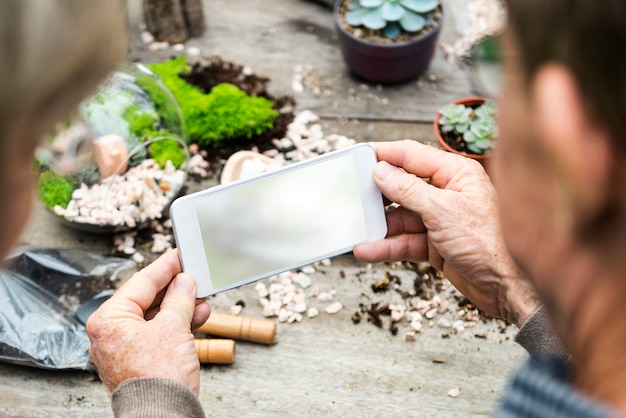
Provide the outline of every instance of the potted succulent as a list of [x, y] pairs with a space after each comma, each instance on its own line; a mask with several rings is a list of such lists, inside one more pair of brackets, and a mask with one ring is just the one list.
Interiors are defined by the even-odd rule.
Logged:
[[440, 144], [444, 149], [475, 159], [483, 161], [489, 157], [495, 147], [495, 139], [497, 135], [497, 128], [496, 123], [497, 109], [494, 102], [480, 97], [467, 97], [453, 102], [441, 108], [437, 114], [433, 123], [434, 132]]
[[443, 10], [439, 0], [337, 0], [334, 9], [334, 20], [343, 57], [350, 70], [359, 77], [370, 81], [382, 83], [394, 83], [404, 81], [416, 76], [427, 68], [434, 55], [441, 26]]

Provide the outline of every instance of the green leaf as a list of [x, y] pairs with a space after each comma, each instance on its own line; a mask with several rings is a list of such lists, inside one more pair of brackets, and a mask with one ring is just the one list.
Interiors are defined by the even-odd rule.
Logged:
[[416, 13], [406, 10], [405, 15], [400, 20], [400, 24], [405, 31], [412, 32], [416, 32], [422, 29], [425, 25], [425, 19], [420, 15]]
[[454, 127], [457, 132], [462, 134], [468, 131], [470, 126], [469, 124], [458, 124]]
[[394, 39], [400, 34], [401, 30], [399, 25], [395, 22], [389, 22], [383, 31], [384, 36], [388, 38], [389, 39]]
[[476, 144], [472, 143], [467, 143], [467, 147], [472, 153], [479, 154], [483, 154], [483, 150], [476, 146]]
[[399, 20], [405, 15], [405, 10], [402, 6], [397, 3], [385, 3], [382, 7], [381, 11], [382, 13], [382, 17], [388, 22], [394, 22]]
[[346, 21], [349, 25], [354, 26], [358, 26], [363, 25], [363, 19], [365, 15], [369, 12], [369, 10], [364, 8], [362, 8], [346, 13], [345, 18]]
[[386, 26], [387, 22], [382, 18], [380, 8], [383, 6], [372, 10], [367, 13], [363, 18], [363, 24], [367, 27], [373, 30], [378, 30], [383, 28]]
[[479, 148], [483, 150], [487, 150], [491, 148], [492, 141], [490, 140], [483, 139], [481, 140], [477, 140], [475, 143], [475, 145]]
[[399, 0], [399, 3], [403, 6], [415, 12], [420, 13], [426, 13], [431, 11], [435, 9], [438, 5], [438, 0]]
[[360, 0], [359, 2], [362, 7], [371, 8], [373, 8], [381, 6], [383, 4], [384, 0]]
[[471, 130], [469, 130], [465, 132], [463, 136], [464, 140], [469, 144], [474, 142], [476, 140], [476, 136], [474, 134]]

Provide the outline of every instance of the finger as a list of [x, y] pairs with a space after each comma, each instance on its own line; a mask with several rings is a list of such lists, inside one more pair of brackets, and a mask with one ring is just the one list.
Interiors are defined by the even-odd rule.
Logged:
[[116, 299], [123, 298], [134, 302], [142, 311], [146, 312], [152, 307], [160, 292], [167, 287], [174, 277], [182, 271], [182, 269], [177, 250], [171, 250], [164, 254], [155, 261], [143, 269], [133, 275], [112, 297]]
[[429, 184], [413, 174], [408, 173], [402, 169], [392, 165], [385, 161], [381, 161], [375, 166], [374, 175], [374, 179], [377, 186], [386, 197], [408, 210], [415, 212], [421, 216], [431, 213], [441, 199], [437, 199], [435, 195], [443, 192], [443, 191]]
[[359, 259], [366, 262], [378, 262], [408, 260], [417, 262], [428, 260], [428, 247], [426, 233], [422, 234], [408, 234], [400, 235], [373, 242], [358, 245], [353, 248], [353, 254]]
[[[196, 312], [194, 312], [194, 318], [192, 321], [192, 325], [196, 319], [196, 315], [199, 315], [197, 321], [202, 321], [202, 318], [205, 316], [204, 320], [200, 325], [205, 322], [208, 317], [210, 313], [210, 306], [208, 309], [200, 305], [202, 304], [206, 304], [206, 298], [200, 298], [196, 300]], [[163, 291], [159, 293], [161, 296], [157, 298], [155, 302], [144, 314], [144, 318], [147, 320], [151, 320], [157, 315], [161, 308], [161, 304], [166, 290], [165, 288]]]
[[211, 308], [205, 298], [201, 298], [196, 300], [196, 305], [194, 313], [192, 318], [191, 325], [191, 329], [194, 330], [203, 325], [207, 321], [209, 317], [211, 312]]
[[386, 219], [388, 230], [387, 237], [403, 234], [418, 233], [426, 232], [426, 229], [422, 220], [417, 214], [401, 206], [386, 213]]
[[160, 306], [164, 296], [167, 289], [168, 288], [163, 288], [157, 295], [155, 299], [150, 306], [144, 313], [145, 320], [149, 320], [153, 318], [160, 309]]
[[402, 140], [404, 141], [382, 142], [372, 143], [371, 145], [375, 148], [378, 160], [389, 162], [392, 166], [400, 167], [410, 173], [422, 178], [426, 178], [431, 179], [432, 184], [440, 188], [445, 188], [454, 176], [458, 174], [459, 167], [464, 167], [476, 169], [474, 162], [470, 159], [451, 153], [411, 140]]
[[163, 317], [173, 318], [176, 321], [180, 321], [178, 324], [190, 328], [196, 305], [196, 297], [197, 287], [195, 279], [191, 275], [184, 273], [180, 273], [174, 277], [163, 298], [159, 312], [156, 314], [155, 319]]

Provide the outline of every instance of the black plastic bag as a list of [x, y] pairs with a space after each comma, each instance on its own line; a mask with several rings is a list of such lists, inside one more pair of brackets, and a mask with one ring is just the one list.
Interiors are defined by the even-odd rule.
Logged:
[[89, 341], [84, 327], [74, 315], [80, 305], [105, 290], [113, 288], [120, 274], [132, 271], [136, 267], [134, 262], [123, 258], [98, 256], [91, 254], [55, 249], [31, 249], [12, 256], [7, 262], [6, 269], [0, 272], [0, 361], [49, 369], [89, 369]]

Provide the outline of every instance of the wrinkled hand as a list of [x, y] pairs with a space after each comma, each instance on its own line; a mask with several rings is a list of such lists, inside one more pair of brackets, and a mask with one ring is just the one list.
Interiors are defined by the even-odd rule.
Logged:
[[191, 331], [206, 321], [211, 309], [204, 299], [196, 299], [196, 283], [193, 277], [182, 272], [177, 250], [172, 250], [162, 256], [153, 263], [136, 273], [107, 301], [87, 321], [87, 332], [91, 341], [90, 355], [102, 380], [112, 393], [121, 382], [132, 378], [145, 377], [165, 378], [180, 382], [198, 395], [200, 382], [199, 373], [199, 363]]
[[442, 271], [455, 287], [484, 312], [520, 326], [540, 305], [533, 288], [512, 260], [505, 246], [500, 227], [496, 192], [489, 178], [480, 164], [472, 160], [427, 146], [414, 141], [374, 143], [379, 161], [375, 169], [374, 178], [377, 185], [387, 199], [398, 204], [398, 208], [387, 213], [388, 234], [384, 240], [360, 245], [354, 248], [355, 257], [370, 262], [407, 260], [418, 261], [429, 261], [432, 266]]

